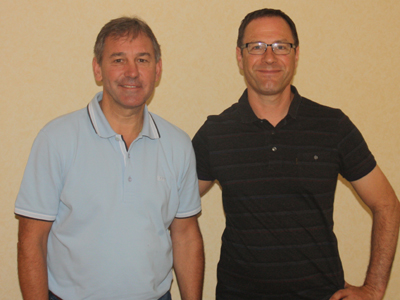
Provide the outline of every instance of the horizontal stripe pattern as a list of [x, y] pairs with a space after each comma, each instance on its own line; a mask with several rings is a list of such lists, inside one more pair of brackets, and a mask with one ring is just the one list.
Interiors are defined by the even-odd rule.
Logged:
[[238, 102], [218, 116], [210, 116], [194, 137], [193, 142], [196, 154], [199, 180], [218, 180], [222, 188], [223, 202], [226, 218], [226, 227], [223, 234], [221, 256], [218, 268], [218, 290], [238, 289], [251, 297], [263, 295], [262, 299], [274, 299], [278, 295], [291, 295], [296, 299], [321, 299], [344, 285], [343, 273], [333, 229], [333, 205], [338, 173], [349, 180], [356, 180], [368, 174], [376, 165], [375, 161], [359, 131], [341, 111], [320, 105], [299, 95], [293, 86], [295, 96], [287, 116], [275, 128], [266, 120], [257, 119], [249, 104], [246, 90]]

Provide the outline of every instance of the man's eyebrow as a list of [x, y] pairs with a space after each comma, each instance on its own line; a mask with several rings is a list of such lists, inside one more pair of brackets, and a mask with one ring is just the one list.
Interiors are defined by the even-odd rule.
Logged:
[[142, 57], [143, 56], [147, 56], [151, 57], [151, 54], [148, 52], [141, 52], [137, 54], [137, 56]]
[[127, 55], [123, 52], [119, 52], [115, 53], [112, 53], [110, 56], [110, 58], [115, 57], [125, 56]]
[[275, 43], [292, 43], [287, 39], [278, 39], [280, 40], [276, 40]]
[[[110, 58], [117, 57], [126, 56], [126, 53], [124, 52], [115, 52], [117, 53], [112, 53], [110, 56]], [[140, 57], [147, 56], [151, 57], [151, 54], [148, 52], [140, 52], [139, 54], [138, 52], [136, 56]]]
[[[271, 43], [292, 43], [287, 39], [277, 39], [279, 40], [275, 40]], [[258, 40], [256, 41], [252, 41], [247, 43], [263, 43], [268, 44], [263, 41]]]

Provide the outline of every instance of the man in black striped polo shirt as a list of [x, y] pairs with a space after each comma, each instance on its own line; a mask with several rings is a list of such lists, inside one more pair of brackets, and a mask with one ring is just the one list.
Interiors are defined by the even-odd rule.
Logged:
[[[226, 228], [222, 237], [221, 257], [218, 266], [217, 299], [233, 300], [238, 299], [332, 299], [381, 299], [385, 291], [396, 247], [400, 220], [400, 206], [394, 191], [376, 163], [361, 134], [345, 114], [339, 110], [320, 105], [301, 96], [291, 84], [299, 57], [299, 43], [295, 25], [287, 15], [278, 10], [263, 9], [248, 14], [240, 26], [236, 50], [238, 63], [245, 76], [247, 87], [239, 101], [217, 116], [210, 116], [193, 139], [197, 159], [200, 193], [204, 194], [211, 186], [214, 181], [218, 180], [222, 188], [224, 210], [226, 215]], [[347, 179], [361, 198], [373, 213], [373, 225], [371, 259], [364, 285], [360, 287], [351, 286], [345, 283], [335, 235], [333, 231], [333, 205], [338, 173]]]

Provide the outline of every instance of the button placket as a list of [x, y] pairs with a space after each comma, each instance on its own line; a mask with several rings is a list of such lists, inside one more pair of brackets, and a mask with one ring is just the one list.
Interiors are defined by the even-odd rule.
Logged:
[[272, 145], [271, 150], [272, 152], [276, 152], [278, 149], [276, 145], [276, 141], [277, 137], [276, 134], [276, 130], [274, 129], [272, 129], [270, 133], [271, 135], [271, 143]]
[[[133, 164], [137, 165], [137, 161], [134, 160], [132, 155], [129, 150], [128, 152], [125, 152], [126, 163], [125, 165], [124, 178], [125, 182], [124, 189], [124, 202], [129, 202], [131, 203], [140, 197], [137, 190], [138, 186], [138, 181], [137, 174], [134, 173], [134, 168]], [[138, 165], [134, 167], [138, 168]]]

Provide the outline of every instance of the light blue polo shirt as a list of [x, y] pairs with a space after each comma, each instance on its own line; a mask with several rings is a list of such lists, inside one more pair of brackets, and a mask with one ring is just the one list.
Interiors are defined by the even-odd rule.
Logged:
[[15, 206], [15, 214], [53, 222], [48, 241], [48, 261], [49, 287], [52, 292], [66, 300], [90, 299], [99, 300], [157, 299], [169, 290], [172, 278], [172, 245], [168, 228], [174, 219], [195, 216], [201, 209], [194, 155], [190, 138], [183, 131], [156, 115], [149, 113], [146, 106], [144, 112], [144, 125], [141, 133], [127, 150], [121, 137], [112, 130], [99, 105], [102, 95], [100, 91], [86, 108], [53, 120], [40, 131], [33, 145]]

